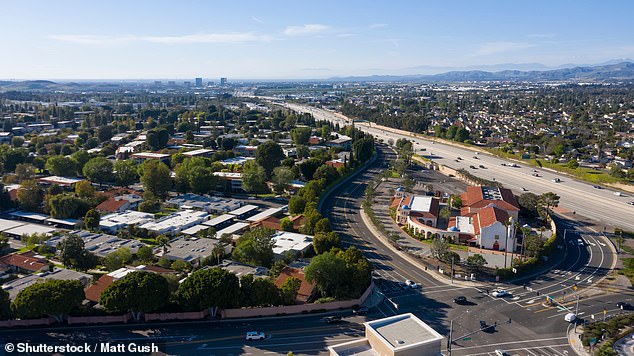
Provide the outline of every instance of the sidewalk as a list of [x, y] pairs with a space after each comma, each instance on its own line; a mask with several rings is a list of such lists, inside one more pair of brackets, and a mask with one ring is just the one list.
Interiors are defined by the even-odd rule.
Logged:
[[585, 349], [582, 344], [580, 337], [583, 331], [583, 326], [580, 326], [578, 332], [576, 331], [577, 327], [570, 327], [568, 331], [568, 342], [570, 346], [577, 355], [584, 356], [592, 356]]

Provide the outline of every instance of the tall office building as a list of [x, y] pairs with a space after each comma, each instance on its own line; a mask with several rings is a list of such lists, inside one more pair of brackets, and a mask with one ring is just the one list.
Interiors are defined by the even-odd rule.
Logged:
[[223, 86], [227, 84], [227, 79], [226, 77], [222, 77], [221, 79], [220, 77], [220, 85]]
[[203, 85], [203, 79], [201, 78], [195, 78], [195, 83], [196, 87], [202, 87]]

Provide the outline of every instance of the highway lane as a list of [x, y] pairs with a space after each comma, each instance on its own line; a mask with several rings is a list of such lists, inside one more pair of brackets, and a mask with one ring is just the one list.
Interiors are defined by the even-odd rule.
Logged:
[[[552, 191], [561, 196], [560, 206], [576, 212], [581, 215], [600, 221], [608, 227], [619, 227], [634, 232], [634, 206], [626, 204], [634, 200], [634, 195], [625, 192], [622, 196], [615, 196], [615, 191], [608, 189], [595, 189], [592, 184], [579, 181], [564, 175], [545, 169], [521, 166], [517, 168], [500, 165], [504, 163], [509, 164], [513, 162], [484, 153], [476, 155], [475, 151], [459, 146], [444, 144], [412, 135], [411, 133], [362, 122], [354, 124], [358, 128], [369, 133], [386, 142], [390, 139], [408, 138], [415, 142], [414, 147], [418, 154], [430, 156], [434, 161], [455, 169], [464, 168], [474, 174], [483, 178], [499, 181], [519, 194], [523, 188], [536, 194]], [[284, 103], [283, 105], [297, 111], [311, 113], [318, 120], [325, 120], [341, 124], [350, 123], [349, 119], [339, 113], [302, 105]], [[482, 164], [487, 168], [470, 169], [471, 165], [477, 167]], [[534, 168], [540, 177], [532, 176]], [[561, 179], [560, 183], [552, 182], [556, 178]], [[463, 159], [456, 163], [458, 157]]]

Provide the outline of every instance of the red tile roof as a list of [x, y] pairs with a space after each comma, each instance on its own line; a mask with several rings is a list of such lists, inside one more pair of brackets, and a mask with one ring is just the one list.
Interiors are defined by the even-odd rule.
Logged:
[[495, 222], [499, 222], [503, 224], [509, 220], [509, 216], [506, 211], [497, 207], [493, 205], [490, 205], [486, 207], [479, 210], [477, 214], [478, 218], [477, 219], [479, 224], [478, 229], [479, 231], [481, 227], [487, 227], [495, 223]]
[[275, 285], [279, 288], [285, 283], [288, 278], [293, 277], [298, 278], [301, 282], [301, 284], [297, 294], [296, 300], [298, 304], [302, 304], [307, 303], [310, 297], [312, 296], [315, 285], [306, 281], [303, 270], [297, 268], [289, 267], [285, 267], [275, 281]]
[[48, 266], [48, 264], [46, 260], [39, 258], [32, 257], [32, 255], [27, 253], [31, 251], [26, 251], [28, 252], [23, 254], [19, 254], [15, 253], [0, 257], [0, 265], [15, 267], [25, 270], [36, 272], [41, 270]]
[[107, 212], [117, 212], [124, 205], [128, 203], [129, 202], [123, 199], [119, 200], [117, 200], [111, 196], [110, 198], [109, 198], [98, 205], [96, 207], [97, 210]]
[[491, 189], [499, 189], [502, 200], [498, 199], [493, 200], [484, 198], [483, 186], [468, 186], [466, 192], [461, 195], [463, 207], [479, 209], [493, 202], [502, 209], [519, 211], [519, 205], [513, 193], [509, 189], [503, 188], [488, 188]]
[[100, 277], [96, 282], [85, 289], [85, 295], [86, 299], [96, 303], [98, 303], [101, 295], [105, 289], [109, 286], [115, 281], [114, 277], [110, 276], [106, 274]]

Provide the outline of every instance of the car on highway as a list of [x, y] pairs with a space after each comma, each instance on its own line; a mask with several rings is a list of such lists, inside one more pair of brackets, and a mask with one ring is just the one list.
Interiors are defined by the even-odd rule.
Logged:
[[562, 181], [558, 178], [554, 178], [556, 179], [551, 180], [556, 183], [560, 183]]
[[342, 317], [340, 316], [327, 316], [329, 317], [324, 317], [322, 320], [329, 324], [333, 324], [342, 322]]
[[483, 169], [487, 168], [483, 165], [479, 165], [479, 168]]
[[502, 166], [507, 166], [507, 164], [505, 163], [501, 163]]
[[458, 296], [454, 298], [453, 297], [453, 302], [457, 304], [463, 304], [467, 303], [467, 298], [464, 296]]
[[613, 194], [617, 196], [624, 196], [624, 194], [620, 192], [614, 192]]
[[503, 289], [496, 289], [498, 290], [494, 290], [491, 294], [493, 297], [497, 297], [499, 298], [504, 297], [509, 295], [511, 294], [507, 291]]
[[468, 166], [472, 169], [478, 169], [473, 165]]
[[529, 190], [528, 189], [524, 187], [521, 187], [521, 190], [525, 192]]
[[514, 163], [513, 164], [512, 162], [511, 167], [516, 168], [520, 168], [520, 166], [518, 164]]
[[577, 238], [577, 243], [579, 246], [583, 246], [584, 245], [584, 241], [580, 238], [578, 240]]
[[247, 332], [245, 338], [247, 340], [262, 340], [266, 337], [264, 333], [262, 332], [254, 331], [250, 331], [252, 332]]
[[409, 287], [409, 288], [416, 289], [420, 287], [416, 282], [410, 280], [406, 280], [405, 283], [405, 285]]
[[457, 160], [462, 160], [462, 158], [461, 157], [457, 157]]
[[474, 159], [480, 159], [476, 156], [473, 156]]
[[630, 205], [634, 205], [634, 201], [630, 202], [627, 203]]
[[621, 309], [622, 310], [631, 310], [633, 309], [631, 304], [627, 302], [617, 302], [616, 304], [617, 308]]
[[540, 177], [538, 173], [533, 173], [532, 176], [536, 177]]
[[602, 189], [602, 187], [598, 185], [593, 185], [593, 188], [598, 189]]

